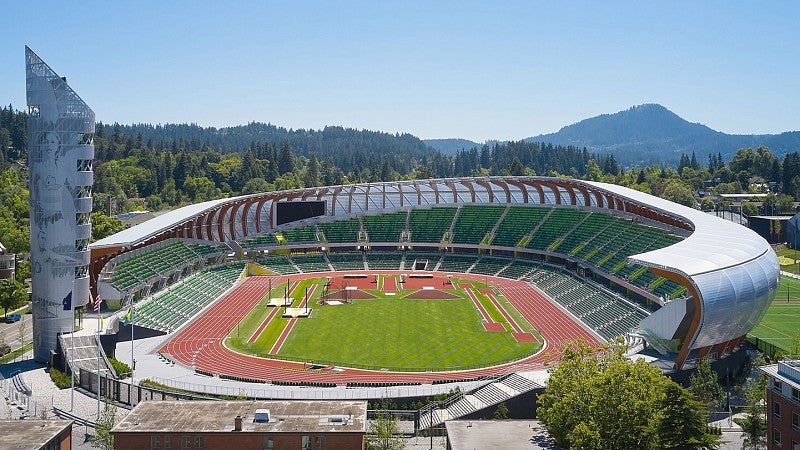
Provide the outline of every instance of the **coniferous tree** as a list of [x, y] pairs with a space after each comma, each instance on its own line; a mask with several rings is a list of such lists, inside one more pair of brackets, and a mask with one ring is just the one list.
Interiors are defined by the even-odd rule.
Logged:
[[277, 161], [278, 161], [278, 171], [280, 175], [292, 172], [296, 169], [296, 159], [291, 146], [287, 139], [282, 144], [280, 150]]

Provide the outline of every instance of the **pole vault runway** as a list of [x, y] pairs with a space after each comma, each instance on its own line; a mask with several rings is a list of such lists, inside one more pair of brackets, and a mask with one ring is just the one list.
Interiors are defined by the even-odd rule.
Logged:
[[[513, 363], [471, 370], [443, 372], [391, 372], [340, 367], [341, 371], [331, 372], [307, 370], [307, 364], [252, 356], [234, 352], [223, 345], [223, 340], [264, 296], [270, 288], [266, 277], [250, 277], [211, 307], [207, 312], [185, 327], [164, 345], [158, 352], [170, 355], [175, 361], [190, 368], [213, 374], [267, 382], [302, 383], [325, 383], [341, 385], [352, 383], [390, 383], [405, 384], [465, 380], [488, 375], [503, 374], [518, 370], [530, 370], [556, 357], [563, 341], [581, 338], [590, 346], [600, 346], [601, 342], [540, 293], [525, 282], [492, 277], [456, 273], [452, 276], [484, 282], [488, 279], [543, 337], [546, 345], [539, 353]], [[342, 276], [340, 272], [292, 274], [292, 281], [310, 278]], [[432, 273], [436, 280], [446, 279], [446, 273]], [[405, 271], [380, 271], [387, 274], [408, 273]]]

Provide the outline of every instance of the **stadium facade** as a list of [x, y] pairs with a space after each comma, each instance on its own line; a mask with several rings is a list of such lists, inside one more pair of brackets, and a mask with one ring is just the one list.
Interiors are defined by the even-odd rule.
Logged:
[[346, 243], [310, 242], [295, 244], [275, 242], [276, 246], [258, 250], [246, 245], [250, 239], [284, 230], [342, 219], [411, 210], [472, 205], [563, 208], [605, 214], [662, 229], [680, 238], [676, 243], [628, 256], [627, 262], [645, 267], [658, 276], [682, 286], [684, 294], [674, 298], [664, 298], [636, 287], [609, 273], [601, 273], [610, 284], [618, 283], [661, 307], [640, 322], [638, 333], [661, 352], [676, 354], [675, 368], [682, 368], [687, 360], [708, 355], [720, 357], [736, 348], [762, 317], [777, 290], [779, 268], [776, 256], [766, 241], [747, 228], [653, 196], [623, 187], [604, 183], [545, 177], [484, 177], [477, 178], [439, 179], [345, 185], [272, 192], [204, 202], [175, 210], [96, 242], [90, 246], [92, 289], [101, 291], [103, 298], [126, 298], [100, 275], [109, 271], [116, 257], [174, 238], [224, 243], [234, 252], [268, 252], [278, 248], [295, 250], [329, 251], [338, 247], [354, 249], [427, 247], [441, 250], [488, 251], [559, 259], [582, 271], [604, 271], [564, 252], [527, 248], [518, 244], [494, 245], [491, 238], [461, 243], [449, 238], [447, 231], [438, 242], [419, 243], [402, 234], [390, 242], [371, 242], [367, 239]]
[[54, 72], [42, 59], [26, 46], [26, 87], [28, 111], [28, 151], [29, 155], [32, 294], [33, 332], [34, 356], [37, 361], [48, 362], [56, 345], [58, 333], [73, 331], [76, 315], [90, 300], [90, 281], [89, 276], [91, 224], [93, 174], [95, 114], [70, 87], [65, 79]]

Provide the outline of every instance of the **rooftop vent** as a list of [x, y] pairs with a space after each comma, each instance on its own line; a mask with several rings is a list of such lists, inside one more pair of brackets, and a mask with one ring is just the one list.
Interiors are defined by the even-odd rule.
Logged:
[[257, 409], [255, 412], [253, 422], [256, 423], [268, 423], [270, 420], [270, 413], [269, 409]]

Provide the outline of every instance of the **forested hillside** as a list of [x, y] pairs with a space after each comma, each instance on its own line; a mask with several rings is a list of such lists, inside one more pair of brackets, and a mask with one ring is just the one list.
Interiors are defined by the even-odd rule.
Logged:
[[[564, 176], [620, 184], [684, 204], [709, 209], [727, 206], [726, 201], [698, 195], [705, 190], [720, 193], [772, 191], [762, 205], [744, 202], [741, 209], [747, 214], [754, 214], [761, 209], [770, 213], [791, 212], [794, 199], [800, 195], [800, 154], [791, 151], [781, 159], [766, 147], [740, 149], [728, 160], [719, 152], [700, 159], [695, 153], [681, 153], [677, 166], [661, 165], [627, 169], [611, 154], [597, 155], [582, 147], [523, 141], [491, 144], [457, 151], [454, 155], [446, 155], [425, 145], [413, 136], [330, 127], [320, 130], [289, 130], [269, 125], [253, 123], [245, 126], [220, 129], [205, 128], [194, 125], [132, 126], [98, 124], [94, 143], [96, 148], [93, 227], [93, 238], [99, 238], [118, 229], [118, 225], [103, 214], [139, 209], [160, 210], [227, 196], [314, 186], [458, 176], [519, 175]], [[29, 247], [27, 174], [26, 169], [26, 116], [10, 107], [0, 108], [0, 142], [3, 150], [0, 162], [0, 205], [0, 233], [3, 243], [13, 252], [26, 253]]]

